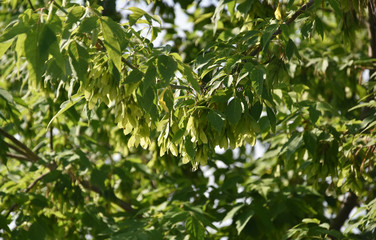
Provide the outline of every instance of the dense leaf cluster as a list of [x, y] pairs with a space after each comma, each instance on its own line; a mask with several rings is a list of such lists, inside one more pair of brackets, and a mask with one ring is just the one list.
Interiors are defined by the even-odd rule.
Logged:
[[[90, 0], [82, 5], [65, 1], [25, 1], [9, 0], [0, 7], [0, 144], [0, 232], [4, 239], [165, 239], [221, 239], [315, 239], [336, 238], [373, 239], [375, 235], [375, 126], [374, 75], [376, 52], [375, 1], [325, 0], [295, 1], [257, 1], [219, 0], [215, 5], [206, 5], [199, 1], [174, 1], [192, 22], [192, 31], [181, 32], [175, 24], [176, 8], [162, 1], [145, 1], [150, 7], [148, 11], [133, 6], [128, 8], [127, 14], [121, 23], [115, 22], [119, 15], [108, 8], [111, 0], [100, 5]], [[256, 138], [261, 143], [266, 154], [255, 160]], [[354, 206], [361, 214], [350, 217], [341, 233], [341, 229]], [[164, 36], [162, 46], [154, 46], [158, 36]]]

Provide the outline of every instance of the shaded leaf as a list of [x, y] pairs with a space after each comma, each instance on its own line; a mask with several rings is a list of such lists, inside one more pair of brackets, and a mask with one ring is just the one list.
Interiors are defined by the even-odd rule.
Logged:
[[242, 106], [240, 100], [237, 98], [233, 98], [228, 105], [226, 109], [226, 115], [228, 120], [231, 124], [236, 125], [240, 119], [241, 118], [242, 110]]
[[252, 210], [247, 210], [240, 215], [236, 221], [236, 227], [238, 234], [240, 234], [246, 225], [253, 216], [254, 215], [254, 211]]
[[309, 152], [313, 155], [315, 155], [316, 151], [317, 140], [316, 136], [312, 133], [308, 131], [305, 131], [303, 137], [305, 145]]
[[235, 215], [239, 210], [245, 206], [245, 204], [240, 204], [234, 207], [227, 213], [225, 217], [222, 221], [222, 223], [230, 219], [233, 219]]
[[160, 75], [165, 85], [170, 83], [170, 82], [173, 78], [175, 76], [175, 72], [177, 69], [177, 63], [170, 57], [165, 55], [161, 55], [158, 57], [157, 64], [157, 68]]
[[276, 117], [272, 109], [268, 107], [266, 107], [268, 119], [269, 119], [271, 127], [273, 132], [275, 132], [276, 128]]
[[264, 83], [264, 71], [263, 69], [259, 67], [254, 67], [250, 74], [250, 78], [252, 82], [254, 87], [255, 87], [256, 91], [259, 96], [262, 96]]
[[132, 70], [130, 74], [126, 77], [126, 79], [124, 83], [126, 84], [135, 83], [141, 81], [141, 80], [143, 77], [143, 73], [137, 69], [133, 69], [135, 70]]
[[151, 86], [155, 86], [156, 82], [157, 72], [155, 66], [152, 64], [150, 64], [144, 76], [143, 87], [143, 92], [145, 93], [147, 89]]
[[204, 239], [205, 237], [205, 228], [202, 224], [196, 217], [192, 216], [191, 216], [187, 219], [186, 223], [186, 227], [187, 231], [193, 239], [198, 239], [196, 240]]
[[217, 112], [212, 110], [210, 110], [207, 116], [208, 120], [208, 121], [212, 126], [212, 127], [220, 133], [222, 130], [224, 123], [225, 119], [224, 116], [223, 116]]

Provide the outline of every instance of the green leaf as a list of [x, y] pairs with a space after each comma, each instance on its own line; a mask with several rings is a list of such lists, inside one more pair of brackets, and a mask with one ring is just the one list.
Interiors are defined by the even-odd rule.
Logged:
[[33, 84], [40, 83], [41, 81], [42, 72], [44, 64], [44, 60], [40, 58], [40, 49], [38, 46], [38, 41], [39, 29], [33, 29], [28, 32], [28, 33], [24, 42], [25, 56], [29, 64], [28, 63], [29, 76], [30, 82]]
[[202, 224], [196, 217], [192, 216], [191, 216], [187, 219], [186, 223], [186, 227], [187, 231], [192, 238], [193, 239], [195, 239], [200, 240], [205, 238], [205, 228]]
[[260, 117], [263, 107], [262, 103], [258, 101], [256, 102], [255, 102], [251, 108], [251, 116], [257, 121]]
[[237, 220], [236, 221], [236, 227], [238, 234], [240, 234], [248, 222], [253, 216], [254, 215], [254, 211], [252, 210], [248, 210], [241, 214]]
[[272, 38], [275, 31], [277, 30], [278, 26], [277, 24], [272, 24], [268, 26], [265, 31], [261, 38], [261, 45], [263, 50], [266, 51], [270, 41]]
[[132, 14], [129, 15], [129, 23], [130, 25], [134, 25], [137, 21], [140, 18], [145, 15], [148, 15], [145, 11], [139, 8], [135, 7], [129, 7], [131, 8], [127, 8], [131, 11], [132, 11]]
[[250, 79], [251, 79], [254, 86], [258, 95], [261, 96], [262, 96], [263, 91], [264, 79], [264, 70], [260, 67], [254, 67], [250, 74]]
[[88, 67], [88, 63], [89, 55], [87, 49], [85, 48], [80, 44], [74, 41], [73, 41], [69, 44], [68, 51], [70, 58], [71, 66], [73, 71], [73, 75], [77, 78], [81, 80], [85, 80]]
[[335, 11], [338, 16], [342, 16], [342, 10], [341, 12], [340, 4], [338, 0], [328, 0], [328, 1], [331, 6]]
[[42, 29], [40, 33], [38, 44], [38, 49], [40, 57], [40, 62], [38, 63], [43, 65], [46, 60], [47, 60], [49, 53], [50, 46], [55, 42], [57, 41], [56, 35], [55, 34], [53, 30], [47, 25], [43, 25]]
[[125, 84], [134, 83], [141, 81], [141, 80], [143, 77], [143, 73], [137, 69], [133, 69], [135, 70], [132, 70], [130, 74], [126, 77]]
[[175, 75], [175, 71], [177, 70], [177, 63], [170, 57], [165, 55], [161, 55], [158, 57], [157, 64], [157, 68], [160, 75], [165, 85], [169, 84]]
[[118, 24], [116, 23], [110, 18], [103, 16], [101, 19], [101, 23], [103, 34], [104, 40], [104, 44], [106, 48], [109, 58], [113, 63], [119, 72], [121, 72], [122, 60], [122, 54], [121, 50], [120, 43], [117, 37], [117, 32], [119, 32], [120, 31], [116, 28], [120, 28]]
[[157, 72], [155, 66], [152, 64], [150, 64], [144, 76], [143, 85], [143, 92], [145, 93], [147, 89], [151, 86], [155, 86], [156, 82]]
[[96, 16], [92, 16], [88, 18], [84, 18], [80, 24], [78, 31], [80, 33], [91, 33], [94, 29], [98, 28], [98, 17]]
[[305, 131], [303, 135], [304, 142], [307, 149], [312, 155], [315, 155], [316, 151], [317, 140], [316, 136], [312, 133], [308, 131]]
[[175, 143], [179, 141], [184, 135], [186, 131], [185, 129], [179, 129], [174, 135], [173, 139], [172, 140], [173, 143]]
[[222, 223], [226, 221], [226, 220], [233, 219], [235, 215], [239, 210], [245, 206], [245, 204], [240, 204], [234, 207], [227, 213], [225, 217], [222, 221]]
[[9, 48], [12, 44], [13, 42], [14, 41], [10, 40], [5, 42], [0, 42], [0, 57], [3, 56], [3, 55]]
[[9, 229], [8, 223], [6, 217], [5, 217], [2, 215], [0, 215], [0, 229], [2, 229], [7, 232], [11, 232], [10, 227]]
[[212, 110], [210, 110], [207, 116], [208, 120], [208, 121], [214, 129], [220, 133], [221, 132], [224, 125], [225, 118], [224, 117], [224, 116], [216, 111]]
[[73, 106], [83, 98], [85, 97], [82, 95], [77, 95], [79, 96], [75, 96], [70, 100], [68, 100], [62, 103], [60, 107], [61, 108], [57, 114], [53, 116], [53, 117], [48, 124], [46, 128], [47, 129], [48, 129], [50, 125], [53, 121], [55, 119], [65, 112], [66, 111]]
[[294, 51], [296, 47], [294, 42], [290, 39], [289, 40], [286, 47], [286, 55], [290, 60], [293, 55]]
[[194, 159], [196, 155], [196, 151], [194, 145], [191, 140], [191, 137], [190, 136], [186, 136], [185, 139], [185, 143], [184, 141], [186, 151], [188, 155], [191, 159]]
[[294, 0], [289, 0], [287, 8], [289, 8], [294, 4]]
[[322, 38], [323, 41], [324, 38], [324, 29], [323, 24], [321, 20], [321, 19], [316, 16], [315, 21], [315, 28], [317, 32]]
[[174, 103], [174, 99], [172, 91], [169, 89], [167, 90], [166, 90], [163, 96], [163, 100], [165, 103], [170, 112], [173, 110]]
[[8, 104], [13, 103], [13, 98], [11, 94], [7, 91], [4, 89], [0, 88], [0, 97], [2, 97]]
[[140, 102], [141, 107], [148, 113], [151, 114], [152, 106], [156, 104], [153, 103], [155, 96], [155, 94], [153, 88], [148, 88], [144, 94], [141, 95], [143, 96], [139, 96]]
[[8, 26], [6, 30], [4, 31], [0, 37], [0, 42], [5, 42], [12, 39], [17, 36], [22, 34], [28, 32], [31, 27], [32, 26], [25, 26], [24, 23], [18, 22], [17, 24]]
[[283, 150], [286, 146], [287, 147], [286, 156], [287, 161], [289, 161], [291, 157], [297, 150], [301, 145], [303, 142], [303, 138], [301, 134], [295, 132], [291, 137], [288, 142], [284, 145]]
[[311, 123], [314, 124], [316, 123], [321, 114], [321, 112], [316, 109], [316, 106], [310, 106], [308, 110], [309, 111], [309, 115]]
[[192, 86], [195, 91], [199, 93], [201, 91], [200, 86], [198, 80], [198, 78], [194, 72], [188, 66], [184, 65], [184, 75], [188, 81]]
[[272, 109], [268, 107], [266, 107], [267, 113], [268, 118], [273, 132], [275, 132], [276, 128], [276, 117]]
[[93, 186], [96, 186], [100, 188], [103, 192], [105, 189], [105, 184], [106, 174], [102, 171], [95, 168], [94, 168], [92, 172], [91, 171], [90, 182]]
[[249, 0], [245, 1], [242, 3], [238, 5], [237, 9], [240, 13], [247, 14], [248, 14], [248, 13], [251, 9], [254, 2], [254, 0]]
[[231, 124], [236, 125], [240, 119], [241, 117], [242, 112], [242, 108], [241, 101], [237, 98], [233, 98], [228, 105], [226, 109], [226, 115], [228, 120]]

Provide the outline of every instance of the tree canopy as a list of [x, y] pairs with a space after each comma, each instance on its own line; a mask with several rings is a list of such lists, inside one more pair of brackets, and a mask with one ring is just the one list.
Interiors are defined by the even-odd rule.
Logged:
[[[142, 0], [124, 3], [124, 12], [116, 8], [115, 0], [77, 2], [66, 0], [4, 0], [0, 9], [0, 239], [376, 239], [375, 137], [376, 1], [372, 0], [280, 0], [224, 0], [214, 1], [184, 0], [162, 1]], [[188, 19], [191, 29], [181, 29], [177, 19], [177, 6]]]

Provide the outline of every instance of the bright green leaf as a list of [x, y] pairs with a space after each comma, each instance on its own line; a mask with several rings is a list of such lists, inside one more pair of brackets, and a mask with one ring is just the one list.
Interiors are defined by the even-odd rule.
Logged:
[[61, 104], [60, 108], [61, 108], [57, 114], [53, 116], [53, 117], [50, 121], [47, 126], [47, 130], [48, 129], [50, 125], [53, 121], [55, 119], [58, 117], [66, 111], [73, 106], [83, 98], [85, 97], [81, 95], [79, 95], [77, 96], [71, 98], [73, 99], [69, 100], [68, 100]]
[[106, 48], [108, 55], [110, 59], [116, 67], [119, 72], [121, 72], [122, 60], [122, 54], [120, 46], [120, 43], [117, 37], [117, 35], [116, 28], [120, 27], [111, 19], [107, 17], [102, 17], [101, 19], [101, 23], [104, 39], [104, 44]]

